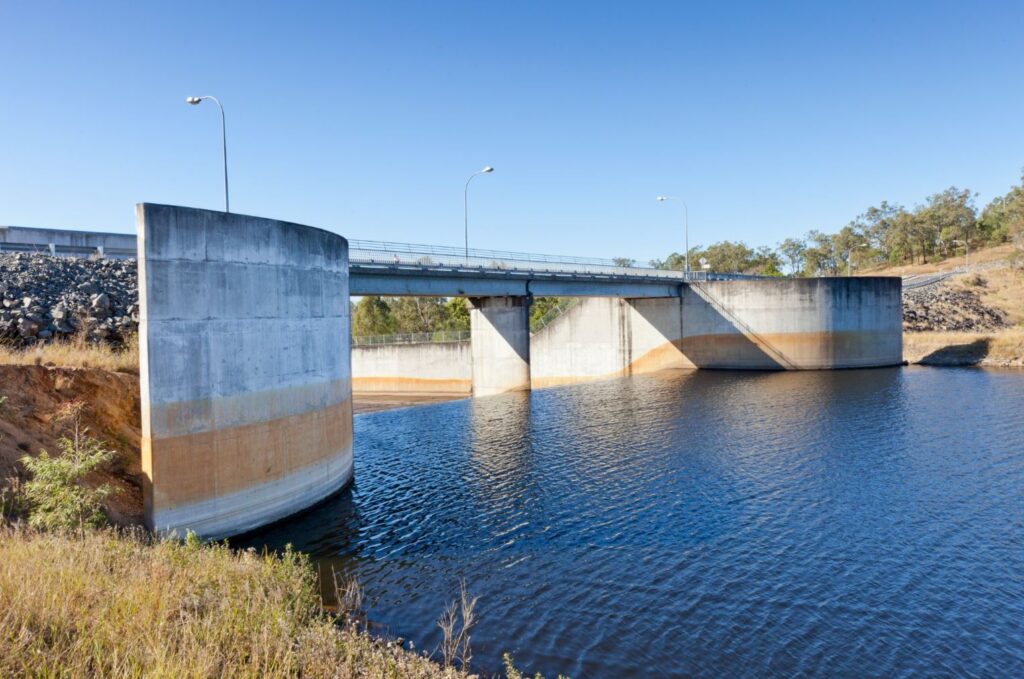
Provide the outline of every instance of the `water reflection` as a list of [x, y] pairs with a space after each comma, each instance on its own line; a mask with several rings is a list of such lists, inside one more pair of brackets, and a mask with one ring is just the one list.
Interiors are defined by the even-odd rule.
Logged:
[[1024, 373], [964, 370], [894, 369], [858, 371], [786, 373], [686, 372], [661, 374], [359, 416], [356, 420], [356, 482], [350, 491], [295, 519], [247, 538], [250, 544], [295, 545], [326, 565], [358, 577], [368, 593], [372, 618], [428, 649], [440, 640], [433, 622], [463, 577], [480, 602], [481, 625], [473, 635], [479, 670], [494, 671], [505, 650], [530, 669], [579, 677], [952, 674], [1021, 675], [1024, 668], [1024, 584], [1019, 576], [1024, 566], [1024, 424]]

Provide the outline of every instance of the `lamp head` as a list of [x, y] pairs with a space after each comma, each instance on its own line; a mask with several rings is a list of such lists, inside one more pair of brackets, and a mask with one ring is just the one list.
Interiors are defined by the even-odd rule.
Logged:
[[658, 196], [657, 199], [658, 202], [663, 202], [668, 200], [670, 198], [666, 196]]
[[201, 97], [189, 96], [191, 97], [187, 97], [186, 102], [191, 105], [197, 105], [202, 102], [201, 101]]
[[486, 166], [480, 171], [483, 173], [492, 173], [495, 169], [491, 166]]

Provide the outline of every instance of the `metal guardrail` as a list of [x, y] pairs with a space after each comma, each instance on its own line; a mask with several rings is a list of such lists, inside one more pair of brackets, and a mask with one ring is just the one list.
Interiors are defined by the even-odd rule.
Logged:
[[408, 333], [381, 335], [352, 336], [352, 346], [376, 346], [394, 344], [435, 343], [462, 342], [470, 340], [470, 331], [441, 331], [418, 333]]
[[[450, 270], [464, 273], [485, 272], [490, 275], [503, 272], [522, 275], [586, 275], [614, 278], [666, 279], [672, 281], [740, 280], [762, 278], [758, 276], [700, 271], [685, 272], [641, 266], [623, 266], [612, 259], [554, 255], [481, 249], [465, 249], [460, 247], [399, 243], [370, 240], [349, 239], [349, 260], [353, 265], [401, 275], [402, 270]], [[135, 237], [129, 234], [14, 227], [0, 227], [6, 235], [0, 239], [0, 251], [28, 252], [79, 257], [97, 256], [102, 257], [134, 258], [137, 252], [130, 246]], [[118, 245], [102, 243], [101, 239], [117, 239]], [[96, 241], [96, 245], [86, 244], [90, 239]]]
[[550, 255], [518, 252], [463, 248], [349, 239], [349, 264], [366, 265], [383, 269], [449, 269], [459, 271], [471, 271], [598, 275], [612, 277], [660, 278], [678, 281], [692, 281], [754, 279], [761, 277], [741, 274], [722, 274], [704, 271], [693, 271], [685, 274], [681, 271], [637, 266], [623, 266], [611, 259]]

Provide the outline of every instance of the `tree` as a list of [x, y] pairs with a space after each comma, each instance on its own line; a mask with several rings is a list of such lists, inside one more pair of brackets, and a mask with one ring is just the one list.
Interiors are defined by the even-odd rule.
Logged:
[[623, 257], [616, 257], [612, 259], [615, 266], [620, 267], [627, 268], [636, 266], [636, 260], [631, 258]]
[[786, 238], [778, 247], [779, 254], [788, 266], [790, 275], [796, 275], [804, 269], [804, 254], [807, 248], [807, 244], [804, 240], [796, 238]]
[[838, 274], [839, 262], [836, 252], [833, 236], [817, 230], [812, 230], [806, 235], [807, 247], [804, 254], [805, 269], [804, 274], [808, 276], [833, 276]]
[[554, 297], [535, 297], [530, 308], [530, 327], [536, 329], [541, 320], [550, 312], [559, 305], [564, 298]]
[[455, 297], [448, 300], [444, 307], [444, 312], [443, 329], [454, 331], [469, 331], [471, 326], [469, 304], [465, 298]]
[[1013, 186], [1005, 196], [997, 197], [986, 206], [982, 214], [979, 225], [979, 231], [985, 236], [987, 241], [994, 244], [1010, 241], [1016, 242], [1019, 246], [1024, 247], [1024, 173], [1022, 173], [1020, 185]]
[[392, 332], [405, 333], [427, 333], [442, 328], [447, 317], [445, 307], [446, 299], [437, 297], [415, 297], [406, 296], [389, 299], [388, 303], [397, 328]]
[[[685, 259], [684, 255], [677, 252], [673, 252], [664, 260], [653, 259], [648, 262], [652, 268], [666, 270], [675, 270], [682, 271], [685, 267]], [[691, 253], [691, 268], [693, 268], [693, 259]]]
[[352, 317], [352, 334], [356, 336], [379, 335], [384, 335], [396, 332], [396, 323], [392, 315], [390, 306], [386, 300], [378, 296], [364, 296], [356, 305]]
[[972, 243], [977, 221], [977, 213], [973, 202], [975, 195], [970, 190], [951, 187], [942, 192], [934, 194], [928, 198], [926, 205], [918, 210], [919, 221], [916, 232], [923, 251], [929, 253], [938, 249], [943, 256], [948, 256], [951, 250], [958, 250], [953, 241], [959, 240], [963, 243]]
[[710, 245], [701, 255], [708, 260], [710, 271], [730, 273], [735, 272], [745, 272], [753, 268], [756, 264], [754, 251], [741, 241], [734, 243], [730, 241], [723, 241]]
[[756, 249], [753, 261], [753, 265], [747, 269], [747, 272], [758, 275], [777, 277], [781, 277], [784, 275], [781, 270], [782, 261], [778, 253], [768, 246], [760, 246]]
[[59, 439], [60, 455], [52, 457], [43, 449], [38, 457], [24, 456], [20, 460], [33, 477], [25, 486], [25, 496], [29, 505], [29, 525], [47, 530], [67, 531], [102, 525], [107, 520], [102, 510], [102, 501], [114, 491], [107, 483], [94, 488], [87, 485], [84, 480], [89, 474], [112, 461], [116, 454], [104, 446], [102, 442], [88, 435], [88, 430], [82, 426], [81, 418], [84, 402], [74, 402], [65, 407], [56, 419], [70, 422], [70, 435]]

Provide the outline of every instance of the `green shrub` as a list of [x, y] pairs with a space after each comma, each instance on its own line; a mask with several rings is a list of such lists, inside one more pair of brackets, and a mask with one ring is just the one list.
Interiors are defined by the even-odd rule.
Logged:
[[85, 476], [114, 460], [115, 453], [104, 446], [102, 442], [88, 435], [88, 430], [81, 426], [81, 404], [73, 404], [64, 411], [63, 418], [72, 421], [71, 435], [59, 439], [60, 455], [52, 457], [44, 449], [37, 457], [25, 456], [20, 459], [33, 478], [25, 484], [24, 490], [28, 506], [29, 523], [32, 527], [46, 530], [65, 531], [101, 526], [107, 522], [102, 509], [102, 501], [114, 491], [108, 484], [93, 488], [85, 484]]

